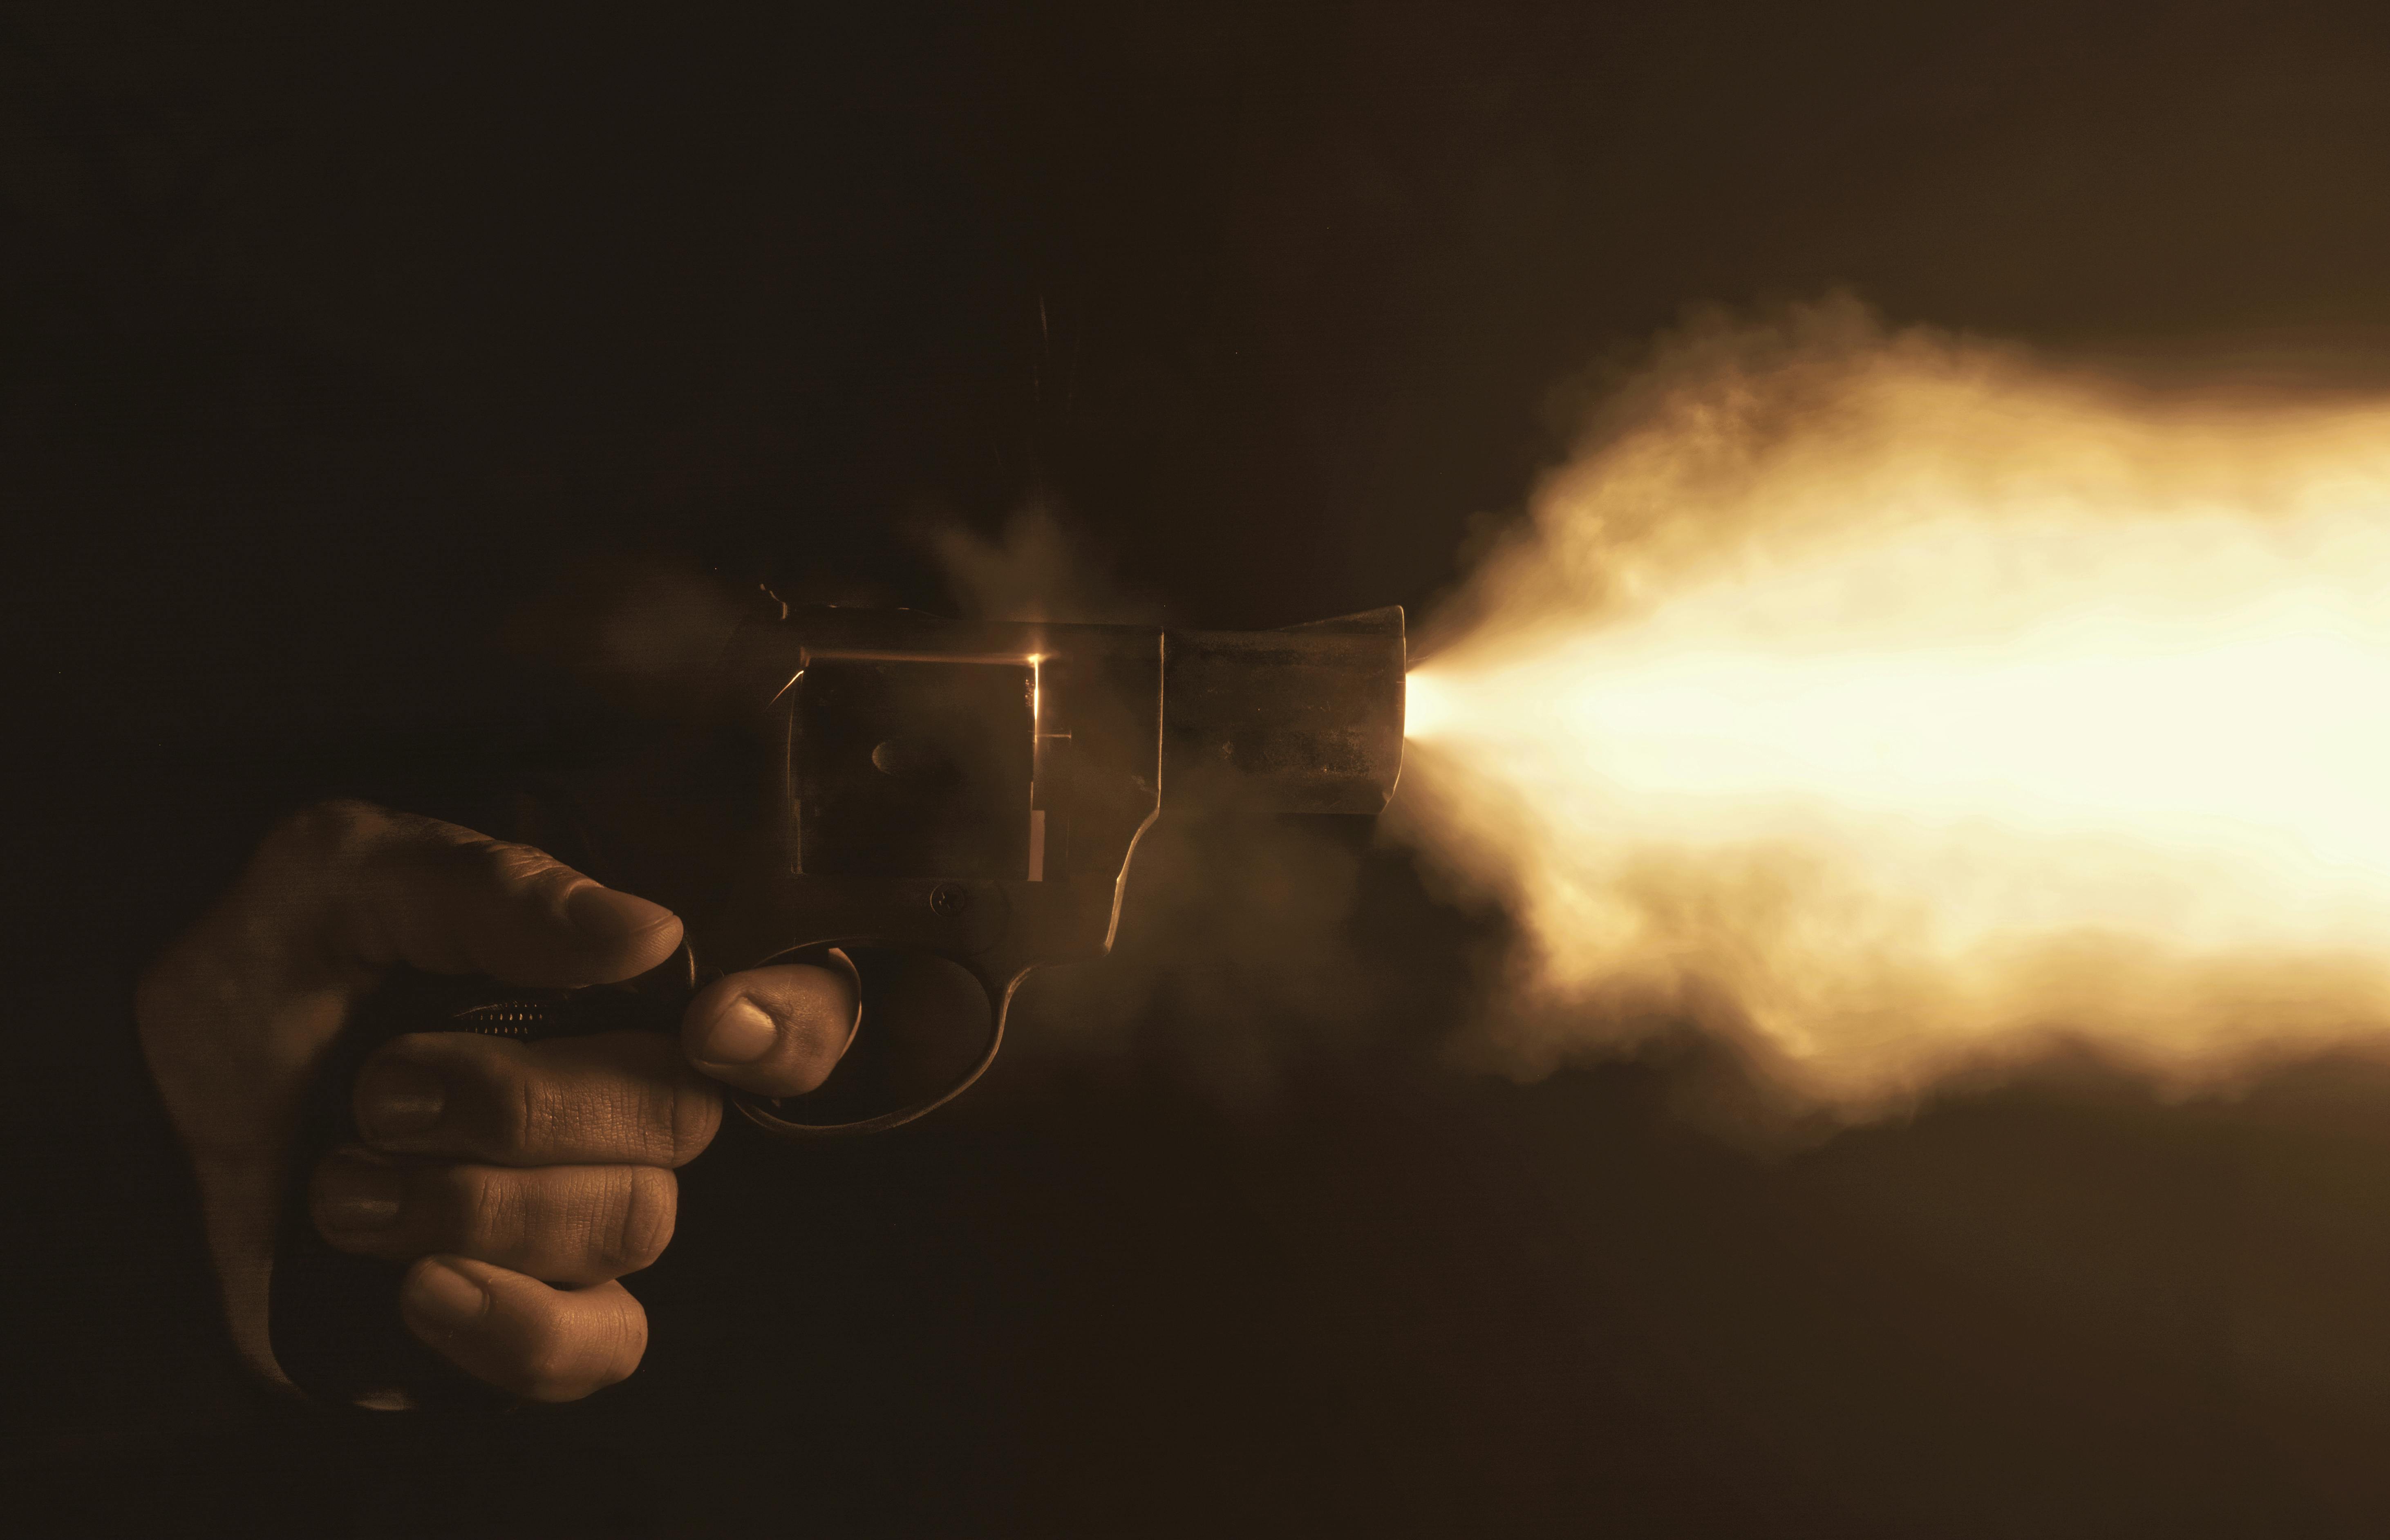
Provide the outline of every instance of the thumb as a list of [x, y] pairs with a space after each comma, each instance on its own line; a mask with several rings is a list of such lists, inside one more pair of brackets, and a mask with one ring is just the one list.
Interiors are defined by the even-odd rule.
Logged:
[[453, 825], [372, 809], [341, 809], [328, 844], [301, 838], [293, 869], [279, 874], [307, 911], [290, 917], [292, 933], [324, 964], [337, 970], [362, 969], [376, 975], [394, 962], [438, 973], [482, 973], [514, 984], [568, 988], [630, 978], [663, 961], [682, 941], [682, 923], [664, 906], [603, 886], [533, 847], [499, 841]]

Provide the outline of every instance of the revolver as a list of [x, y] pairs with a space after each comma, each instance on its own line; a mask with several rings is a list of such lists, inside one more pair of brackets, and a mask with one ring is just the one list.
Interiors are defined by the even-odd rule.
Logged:
[[[353, 1137], [347, 1090], [362, 1059], [392, 1035], [444, 1028], [529, 1038], [645, 1027], [672, 1033], [691, 994], [722, 972], [810, 959], [854, 969], [862, 1006], [854, 1039], [827, 1083], [807, 1096], [776, 1100], [726, 1091], [749, 1123], [791, 1140], [874, 1133], [906, 1123], [964, 1092], [996, 1059], [1014, 994], [1034, 968], [1099, 959], [1111, 948], [1139, 840], [1167, 808], [1223, 796], [1292, 815], [1376, 815], [1393, 796], [1404, 750], [1406, 640], [1399, 606], [1269, 631], [1203, 631], [1137, 625], [947, 621], [906, 610], [790, 607], [766, 595], [638, 751], [512, 830], [595, 877], [669, 905], [683, 918], [686, 940], [677, 956], [629, 983], [546, 992], [404, 970], [361, 1007], [312, 1097], [302, 1154]], [[395, 1327], [395, 1271], [328, 1250], [305, 1216], [308, 1153], [288, 1207], [273, 1288], [276, 1354], [296, 1381], [328, 1399], [389, 1405], [379, 1387], [424, 1380], [427, 1352]]]
[[1385, 808], [1398, 778], [1404, 738], [1405, 615], [1393, 607], [1271, 632], [1216, 632], [1113, 625], [946, 622], [907, 612], [809, 608], [741, 625], [719, 671], [725, 708], [760, 738], [754, 826], [729, 881], [685, 912], [696, 957], [747, 968], [825, 949], [941, 958], [978, 987], [982, 1018], [902, 1087], [881, 1086], [889, 1105], [851, 1115], [741, 1098], [739, 1110], [758, 1127], [790, 1137], [867, 1133], [901, 1125], [961, 1093], [997, 1055], [1012, 995], [1033, 968], [1100, 958], [1111, 946], [1138, 840], [1168, 804], [1217, 789], [1291, 814], [1374, 815]]

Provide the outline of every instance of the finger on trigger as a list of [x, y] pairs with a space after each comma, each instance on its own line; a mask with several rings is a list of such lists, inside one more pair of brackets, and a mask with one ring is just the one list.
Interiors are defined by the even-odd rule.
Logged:
[[699, 994], [685, 1012], [681, 1042], [691, 1062], [707, 1076], [758, 1095], [776, 1097], [800, 1096], [817, 1088], [834, 1069], [854, 1037], [859, 1019], [859, 982], [844, 956], [834, 952], [824, 955], [835, 965], [785, 964], [727, 975]]
[[533, 1401], [574, 1401], [625, 1378], [636, 1368], [647, 1344], [647, 1320], [640, 1303], [619, 1283], [608, 1282], [583, 1289], [559, 1290], [520, 1273], [456, 1255], [421, 1258], [406, 1273], [401, 1294], [401, 1313], [411, 1331], [462, 1369], [485, 1382]]

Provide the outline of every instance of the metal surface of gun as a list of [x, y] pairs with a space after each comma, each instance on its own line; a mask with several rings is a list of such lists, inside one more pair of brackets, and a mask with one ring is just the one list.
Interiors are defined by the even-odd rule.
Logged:
[[721, 967], [750, 967], [824, 946], [932, 954], [961, 967], [986, 995], [984, 1037], [942, 1084], [869, 1116], [826, 1122], [749, 1100], [741, 1109], [755, 1124], [783, 1135], [860, 1132], [895, 1126], [960, 1092], [996, 1056], [1011, 993], [1032, 968], [1099, 958], [1111, 946], [1139, 838], [1166, 806], [1206, 789], [1227, 789], [1285, 814], [1376, 815], [1393, 794], [1402, 756], [1405, 648], [1402, 610], [1392, 608], [1279, 631], [1213, 632], [1131, 626], [945, 622], [898, 610], [805, 610], [743, 625], [728, 648], [721, 678], [732, 717], [743, 716], [767, 745], [762, 835], [713, 908], [687, 916], [698, 956]]

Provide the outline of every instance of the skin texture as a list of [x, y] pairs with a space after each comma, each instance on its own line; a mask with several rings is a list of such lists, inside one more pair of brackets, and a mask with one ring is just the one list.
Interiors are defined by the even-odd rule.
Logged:
[[[309, 1178], [316, 1226], [341, 1250], [409, 1264], [400, 1306], [408, 1328], [469, 1374], [532, 1400], [572, 1401], [632, 1373], [646, 1347], [645, 1312], [618, 1279], [653, 1263], [673, 1235], [677, 1168], [701, 1152], [721, 1124], [720, 1082], [770, 1096], [800, 1095], [820, 1084], [852, 1039], [857, 1001], [851, 974], [795, 965], [728, 975], [690, 1002], [678, 1042], [639, 1032], [524, 1044], [456, 1032], [397, 1037], [366, 1060], [353, 1091], [362, 1142], [328, 1153]], [[198, 1177], [211, 1251], [232, 1338], [253, 1372], [289, 1388], [271, 1349], [267, 1311], [276, 1226], [306, 1084], [355, 1007], [395, 964], [548, 988], [626, 980], [664, 960], [681, 943], [680, 920], [660, 905], [607, 889], [535, 850], [429, 819], [344, 802], [296, 814], [261, 842], [239, 879], [145, 972], [135, 1000], [143, 1051]]]

